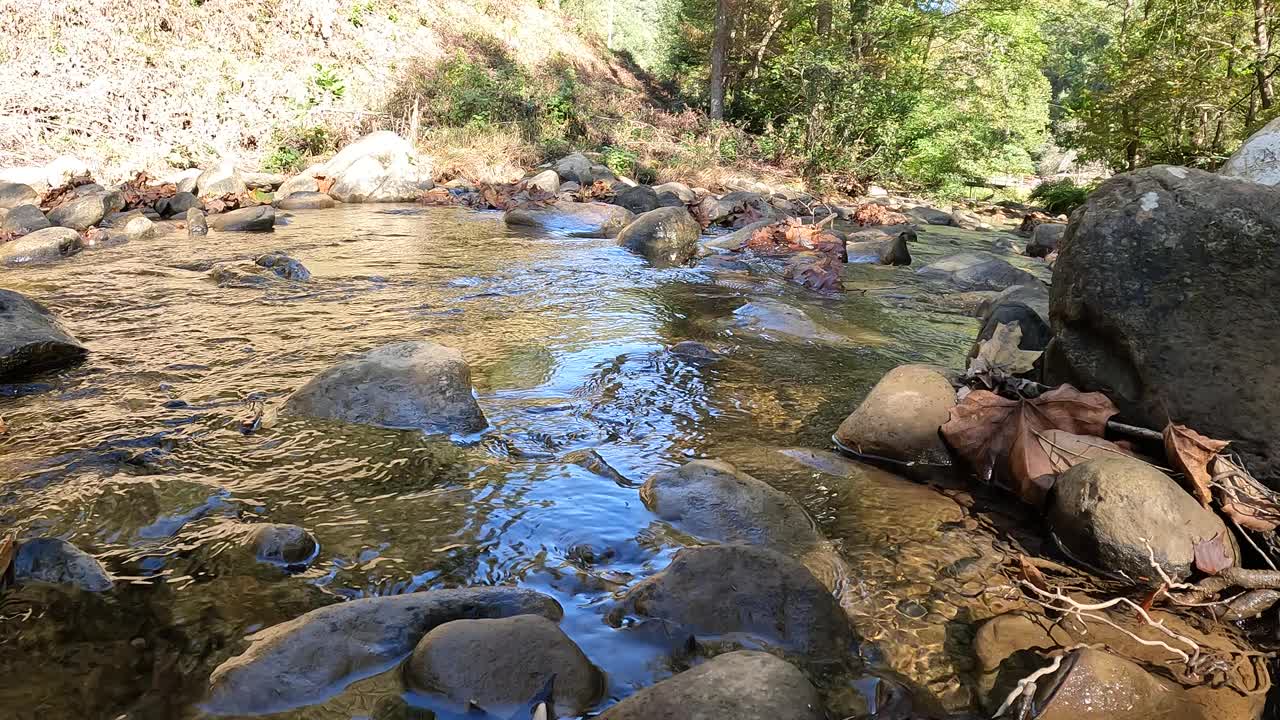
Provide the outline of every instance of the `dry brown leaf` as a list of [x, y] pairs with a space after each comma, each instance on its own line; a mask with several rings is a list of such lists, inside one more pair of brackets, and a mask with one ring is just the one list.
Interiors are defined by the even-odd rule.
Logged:
[[1215, 575], [1229, 568], [1233, 565], [1232, 557], [1225, 543], [1223, 534], [1218, 534], [1212, 538], [1195, 543], [1193, 547], [1195, 568], [1208, 575]]
[[1047, 581], [1042, 572], [1034, 565], [1030, 561], [1026, 556], [1020, 554], [1018, 557], [1019, 568], [1024, 578], [1035, 587], [1045, 592], [1049, 592], [1049, 586]]
[[0, 417], [0, 434], [7, 433], [8, 428], [3, 418], [4, 417]]
[[1219, 441], [1204, 436], [1185, 426], [1170, 423], [1165, 429], [1163, 434], [1165, 450], [1171, 463], [1185, 474], [1188, 489], [1201, 503], [1205, 508], [1209, 507], [1212, 497], [1211, 487], [1212, 479], [1208, 466], [1215, 456], [1229, 445], [1229, 441]]
[[1243, 468], [1224, 455], [1217, 455], [1210, 464], [1215, 490], [1223, 513], [1246, 529], [1265, 533], [1275, 531], [1280, 525], [1280, 495], [1255, 479]]
[[320, 194], [328, 194], [336, 183], [336, 178], [319, 176], [317, 179], [317, 189]]
[[1043, 501], [1046, 485], [1043, 478], [1056, 472], [1039, 436], [1051, 430], [1060, 430], [1076, 435], [1101, 437], [1105, 433], [1106, 423], [1119, 410], [1101, 393], [1082, 393], [1070, 385], [1063, 385], [1033, 399], [1011, 400], [985, 390], [974, 390], [950, 410], [950, 419], [940, 429], [948, 444], [971, 465], [982, 480], [1008, 484], [1025, 502], [1037, 504]]
[[1019, 349], [1023, 333], [1019, 322], [999, 324], [990, 338], [980, 344], [978, 354], [971, 363], [967, 372], [968, 377], [978, 378], [989, 388], [993, 388], [1000, 380], [1030, 372], [1043, 353], [1039, 351], [1030, 351]]
[[13, 562], [17, 551], [17, 536], [16, 532], [11, 532], [0, 540], [0, 588], [4, 587], [12, 581], [14, 572]]

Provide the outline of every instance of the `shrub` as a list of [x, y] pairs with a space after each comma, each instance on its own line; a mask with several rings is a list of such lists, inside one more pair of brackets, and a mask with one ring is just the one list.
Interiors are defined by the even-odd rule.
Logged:
[[1078, 186], [1070, 177], [1060, 180], [1043, 182], [1033, 190], [1029, 197], [1033, 201], [1038, 201], [1042, 204], [1046, 211], [1052, 214], [1069, 214], [1084, 203], [1092, 188], [1087, 186]]
[[262, 166], [267, 172], [282, 172], [286, 173], [297, 172], [305, 168], [312, 158], [324, 155], [334, 150], [336, 145], [336, 139], [326, 128], [317, 126], [278, 131], [274, 137], [273, 149], [263, 161]]

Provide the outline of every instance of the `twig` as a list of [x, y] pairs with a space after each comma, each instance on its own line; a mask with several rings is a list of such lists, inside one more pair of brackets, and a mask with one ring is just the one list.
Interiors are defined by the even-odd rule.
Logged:
[[1037, 682], [1040, 678], [1058, 671], [1064, 658], [1076, 650], [1091, 647], [1084, 644], [1079, 644], [1074, 646], [1055, 651], [1049, 655], [1053, 660], [1051, 664], [1035, 671], [1026, 677], [1018, 681], [1017, 685], [1008, 695], [992, 717], [1000, 718], [1021, 696], [1024, 706], [1032, 700], [1037, 690]]
[[1108, 420], [1106, 424], [1107, 429], [1112, 431], [1118, 434], [1145, 440], [1156, 442], [1163, 442], [1163, 436], [1161, 432], [1140, 427], [1117, 422], [1113, 420]]

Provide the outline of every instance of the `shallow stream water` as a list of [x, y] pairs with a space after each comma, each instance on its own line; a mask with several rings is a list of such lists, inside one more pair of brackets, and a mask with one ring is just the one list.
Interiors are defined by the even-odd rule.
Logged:
[[[729, 459], [800, 500], [849, 560], [868, 601], [864, 613], [888, 633], [868, 658], [902, 670], [911, 666], [912, 645], [891, 633], [904, 623], [951, 638], [956, 615], [932, 607], [939, 566], [974, 554], [935, 522], [915, 529], [889, 494], [846, 514], [847, 497], [802, 465], [775, 462], [781, 447], [829, 448], [830, 433], [887, 369], [908, 361], [959, 367], [976, 331], [975, 319], [931, 303], [910, 269], [850, 266], [845, 282], [856, 291], [837, 298], [813, 294], [764, 275], [723, 268], [654, 269], [609, 241], [555, 237], [505, 228], [498, 214], [419, 207], [352, 206], [298, 214], [271, 235], [217, 234], [191, 240], [181, 233], [89, 252], [51, 266], [2, 271], [0, 284], [46, 303], [93, 353], [83, 366], [0, 390], [0, 413], [10, 429], [0, 437], [0, 527], [14, 527], [22, 537], [61, 536], [97, 556], [117, 579], [115, 591], [97, 595], [26, 585], [0, 595], [0, 716], [22, 718], [195, 718], [212, 667], [242, 649], [245, 635], [337, 600], [475, 584], [517, 584], [551, 594], [566, 608], [565, 630], [608, 675], [608, 705], [671, 673], [663, 649], [602, 621], [614, 593], [664, 567], [686, 538], [662, 526], [642, 505], [636, 489], [650, 474], [702, 456]], [[458, 348], [466, 356], [489, 429], [473, 436], [448, 438], [276, 416], [283, 399], [323, 367], [391, 341], [422, 338]], [[307, 570], [292, 575], [242, 556], [243, 522], [293, 522], [316, 534], [321, 552]], [[288, 718], [433, 717], [408, 705], [392, 673], [358, 682], [325, 702], [281, 715]], [[288, 251], [314, 274], [306, 284], [276, 279], [219, 286], [206, 271], [217, 262], [246, 262], [266, 251]], [[823, 332], [806, 338], [751, 324], [741, 305], [782, 302], [805, 313]], [[962, 249], [988, 249], [992, 236], [950, 231], [929, 233], [913, 248], [920, 262]], [[692, 338], [725, 355], [719, 362], [691, 362], [667, 351], [672, 344]], [[240, 432], [257, 401], [267, 409], [259, 430]], [[876, 588], [892, 586], [903, 597], [881, 598]], [[924, 557], [903, 545], [924, 542]]]

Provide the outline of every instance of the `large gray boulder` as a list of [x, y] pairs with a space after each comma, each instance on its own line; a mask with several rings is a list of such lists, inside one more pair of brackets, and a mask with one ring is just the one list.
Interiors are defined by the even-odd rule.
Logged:
[[676, 198], [680, 204], [688, 204], [697, 201], [697, 196], [695, 192], [685, 184], [678, 182], [669, 182], [654, 186], [653, 189], [661, 201], [664, 196], [670, 196]]
[[216, 667], [210, 678], [210, 688], [204, 710], [222, 715], [251, 715], [268, 714], [322, 701], [340, 692], [348, 683], [386, 668], [406, 657], [429, 631], [442, 624], [461, 619], [498, 618], [535, 613], [559, 622], [564, 612], [554, 599], [533, 591], [513, 588], [490, 587], [433, 591], [354, 600], [318, 609], [252, 635], [247, 650]]
[[532, 205], [511, 210], [504, 215], [504, 221], [507, 225], [530, 227], [577, 237], [612, 238], [635, 220], [635, 215], [630, 211], [619, 206], [597, 202], [583, 203], [557, 201], [544, 205]]
[[826, 716], [820, 695], [802, 671], [782, 660], [763, 652], [739, 651], [723, 655], [643, 690], [609, 709], [600, 716], [600, 720], [825, 720]]
[[83, 248], [82, 238], [78, 232], [72, 229], [63, 227], [51, 227], [33, 232], [15, 240], [0, 244], [0, 263], [7, 265], [18, 265], [53, 262], [77, 253]]
[[952, 214], [929, 206], [919, 206], [906, 210], [905, 214], [909, 217], [923, 224], [941, 226], [948, 226], [953, 225], [953, 218]]
[[956, 404], [956, 392], [949, 380], [936, 369], [923, 365], [904, 365], [891, 370], [872, 389], [857, 408], [843, 421], [835, 435], [844, 446], [867, 456], [912, 464], [951, 465], [950, 454], [939, 433], [939, 428], [948, 421], [950, 411]]
[[394, 343], [377, 348], [355, 358], [338, 364], [322, 372], [293, 394], [285, 403], [284, 410], [300, 415], [384, 427], [417, 429], [432, 433], [477, 432], [488, 424], [473, 394], [469, 367], [457, 350], [426, 341]]
[[88, 350], [66, 331], [54, 316], [43, 306], [14, 291], [0, 288], [0, 382], [10, 382], [37, 372], [64, 367], [80, 362], [87, 354]]
[[108, 204], [106, 194], [94, 194], [69, 200], [50, 211], [47, 216], [52, 225], [71, 229], [82, 232], [90, 227], [97, 225], [108, 213], [119, 209]]
[[20, 183], [10, 183], [0, 181], [0, 209], [9, 209], [24, 205], [33, 205], [39, 202], [39, 195], [31, 186]]
[[1026, 254], [1031, 257], [1041, 258], [1046, 257], [1057, 250], [1058, 245], [1065, 233], [1067, 225], [1061, 223], [1045, 222], [1036, 226], [1032, 233], [1032, 238], [1026, 248]]
[[1137, 459], [1116, 456], [1093, 459], [1075, 466], [1059, 476], [1052, 490], [1048, 514], [1050, 525], [1059, 540], [1076, 556], [1105, 570], [1158, 586], [1162, 581], [1151, 562], [1151, 555], [1175, 581], [1188, 577], [1194, 568], [1195, 544], [1219, 538], [1229, 555], [1236, 556], [1230, 533], [1216, 513], [1203, 507], [1189, 493], [1158, 469]]
[[329, 194], [336, 200], [346, 203], [378, 203], [411, 202], [417, 200], [421, 193], [432, 188], [430, 168], [424, 159], [419, 157], [412, 143], [389, 131], [378, 131], [364, 136], [346, 147], [317, 172], [323, 176], [335, 180]]
[[1103, 391], [1120, 407], [1122, 421], [1159, 429], [1172, 419], [1209, 436], [1233, 441], [1232, 450], [1241, 453], [1252, 474], [1280, 486], [1280, 364], [1280, 302], [1275, 290], [1280, 267], [1275, 238], [1280, 237], [1280, 193], [1269, 187], [1185, 168], [1157, 166], [1107, 180], [1075, 214], [1061, 244], [1049, 298], [1054, 337], [1045, 355], [1045, 374], [1051, 385], [1068, 382], [1082, 389]]
[[196, 195], [202, 199], [213, 199], [228, 195], [239, 195], [247, 192], [247, 186], [234, 165], [234, 161], [229, 158], [223, 158], [218, 164], [207, 169], [198, 176], [196, 182]]
[[557, 712], [565, 716], [577, 717], [588, 711], [604, 694], [603, 676], [582, 651], [552, 620], [540, 615], [519, 615], [500, 619], [457, 620], [439, 626], [427, 633], [417, 645], [405, 667], [406, 684], [415, 691], [442, 694], [459, 706], [474, 703], [492, 715], [505, 717], [533, 698], [545, 685], [551, 675], [555, 675], [554, 700]]
[[847, 616], [830, 591], [800, 562], [773, 550], [747, 545], [721, 545], [683, 549], [666, 569], [630, 589], [608, 615], [609, 622], [619, 626], [626, 617], [658, 620], [673, 632], [695, 635], [702, 643], [723, 642], [734, 645], [745, 641], [817, 662], [845, 659], [854, 649], [855, 638]]
[[902, 232], [895, 236], [884, 239], [845, 243], [847, 261], [854, 264], [861, 263], [872, 263], [884, 265], [899, 266], [911, 265], [912, 259], [907, 242], [915, 233]]
[[788, 495], [720, 460], [695, 460], [678, 468], [660, 472], [649, 478], [641, 488], [640, 495], [646, 506], [660, 518], [684, 532], [706, 540], [764, 546], [790, 554], [804, 551], [824, 541], [812, 520], [801, 506]]
[[651, 187], [644, 185], [637, 185], [618, 191], [612, 203], [624, 207], [638, 215], [650, 212], [660, 207], [657, 193]]
[[647, 259], [656, 266], [676, 266], [688, 264], [698, 254], [698, 243], [702, 229], [699, 223], [682, 207], [666, 207], [645, 212], [624, 228], [617, 236], [618, 244]]
[[1247, 140], [1219, 169], [1219, 173], [1224, 176], [1241, 179], [1268, 186], [1280, 185], [1280, 117], [1271, 121]]
[[966, 252], [938, 260], [921, 268], [917, 272], [920, 277], [949, 284], [961, 290], [989, 290], [1000, 291], [1014, 285], [1032, 285], [1041, 282], [1034, 275], [1013, 266], [1004, 260], [990, 253], [980, 252]]
[[92, 556], [68, 542], [58, 538], [39, 538], [19, 543], [14, 561], [15, 579], [19, 582], [42, 582], [67, 586], [90, 592], [101, 592], [113, 588], [113, 581], [103, 566]]
[[24, 235], [53, 226], [39, 208], [31, 203], [14, 207], [4, 214], [3, 220], [0, 224], [0, 232], [12, 233], [16, 235]]
[[[699, 205], [699, 210], [710, 224], [748, 224], [762, 219], [773, 218], [776, 214], [768, 199], [757, 193], [745, 191], [734, 191], [719, 197], [707, 195]], [[743, 222], [743, 218], [748, 218], [749, 222]]]

